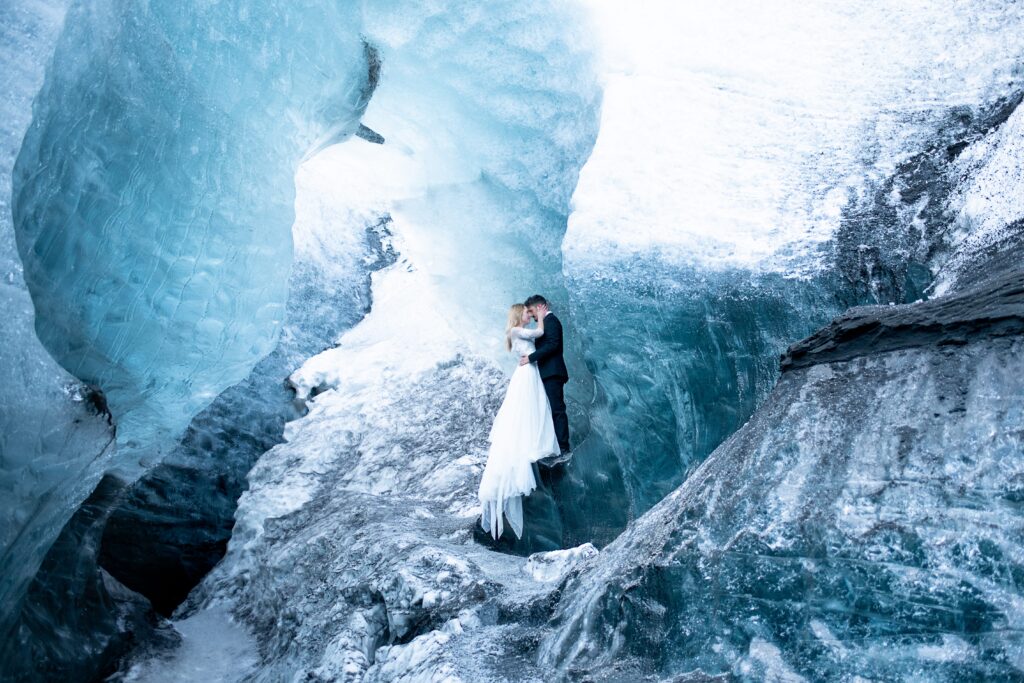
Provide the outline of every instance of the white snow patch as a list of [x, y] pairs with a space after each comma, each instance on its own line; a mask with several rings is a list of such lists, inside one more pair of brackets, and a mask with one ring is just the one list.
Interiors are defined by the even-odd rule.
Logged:
[[567, 549], [537, 553], [530, 555], [524, 567], [524, 571], [531, 576], [534, 580], [544, 582], [560, 580], [570, 571], [584, 562], [597, 556], [599, 552], [593, 544], [586, 543], [579, 546]]
[[[741, 662], [740, 667], [741, 672], [748, 675], [760, 673], [761, 680], [767, 683], [805, 683], [806, 679], [795, 672], [787, 665], [778, 647], [761, 638], [754, 638], [750, 644], [747, 658]], [[754, 666], [755, 661], [758, 666]]]
[[942, 634], [942, 645], [922, 645], [917, 647], [917, 656], [923, 660], [948, 663], [953, 662], [965, 662], [974, 655], [974, 648], [964, 640], [951, 634]]
[[957, 212], [947, 239], [954, 252], [949, 263], [937, 276], [933, 294], [940, 295], [948, 292], [955, 283], [957, 271], [973, 261], [973, 257], [1008, 236], [1006, 226], [1024, 218], [1024, 167], [1020, 164], [1024, 154], [1024, 110], [1018, 108], [1005, 123], [965, 149], [957, 159], [955, 167], [961, 178], [960, 184], [951, 195], [947, 202], [950, 212]]

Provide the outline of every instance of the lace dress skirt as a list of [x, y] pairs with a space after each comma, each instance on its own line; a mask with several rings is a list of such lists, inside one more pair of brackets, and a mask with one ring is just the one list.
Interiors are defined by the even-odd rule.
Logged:
[[503, 533], [503, 516], [517, 537], [521, 537], [523, 528], [522, 496], [530, 494], [536, 487], [532, 464], [541, 458], [560, 453], [552, 422], [550, 407], [537, 367], [533, 363], [517, 367], [512, 376], [503, 402], [496, 416], [490, 432], [490, 446], [488, 458], [479, 489], [479, 497], [482, 508], [481, 526], [496, 539]]

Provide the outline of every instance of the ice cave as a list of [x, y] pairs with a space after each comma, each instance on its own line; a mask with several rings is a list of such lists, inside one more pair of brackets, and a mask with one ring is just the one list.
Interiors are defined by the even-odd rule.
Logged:
[[[5, 0], [0, 7], [0, 358], [0, 682], [393, 682], [1024, 681], [1024, 3], [1019, 0], [809, 1], [438, 0]], [[562, 322], [571, 451], [531, 465], [538, 488], [522, 499], [523, 535], [483, 532], [478, 487], [489, 456], [491, 424], [520, 365], [502, 344], [507, 307], [539, 291]]]

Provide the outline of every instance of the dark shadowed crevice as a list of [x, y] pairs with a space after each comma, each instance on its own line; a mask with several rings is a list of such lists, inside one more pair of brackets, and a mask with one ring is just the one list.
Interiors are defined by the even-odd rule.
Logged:
[[3, 680], [20, 681], [65, 680], [98, 680], [114, 672], [121, 657], [137, 645], [155, 640], [173, 641], [175, 636], [172, 629], [159, 617], [145, 597], [125, 587], [96, 564], [104, 527], [110, 515], [124, 500], [127, 489], [125, 482], [111, 475], [103, 477], [93, 492], [68, 522], [47, 554], [29, 589], [16, 626], [0, 648], [0, 659], [3, 663]]

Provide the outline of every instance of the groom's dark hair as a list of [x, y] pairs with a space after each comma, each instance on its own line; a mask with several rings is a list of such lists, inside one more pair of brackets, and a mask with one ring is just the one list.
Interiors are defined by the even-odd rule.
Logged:
[[542, 295], [536, 294], [527, 298], [523, 305], [530, 307], [538, 305], [542, 305], [550, 307], [548, 302]]

